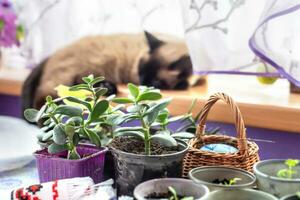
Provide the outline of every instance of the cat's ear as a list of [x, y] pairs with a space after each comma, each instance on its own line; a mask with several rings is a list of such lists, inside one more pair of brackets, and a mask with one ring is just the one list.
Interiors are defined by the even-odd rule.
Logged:
[[151, 52], [152, 52], [157, 48], [163, 44], [164, 42], [160, 40], [152, 34], [146, 31], [144, 31], [146, 39], [147, 39], [148, 44], [150, 51]]

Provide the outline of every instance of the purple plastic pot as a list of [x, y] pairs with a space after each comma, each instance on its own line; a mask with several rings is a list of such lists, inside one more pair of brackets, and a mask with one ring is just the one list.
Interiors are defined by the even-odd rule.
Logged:
[[37, 165], [39, 177], [41, 183], [46, 182], [62, 179], [78, 177], [85, 177], [89, 176], [93, 179], [95, 183], [102, 182], [105, 157], [105, 155], [108, 149], [105, 147], [100, 149], [94, 146], [88, 145], [79, 145], [77, 148], [78, 153], [82, 156], [85, 155], [90, 155], [78, 160], [70, 160], [66, 159], [67, 155], [67, 151], [57, 154], [52, 154], [48, 153], [47, 149], [45, 149], [35, 152], [35, 156], [37, 161]]

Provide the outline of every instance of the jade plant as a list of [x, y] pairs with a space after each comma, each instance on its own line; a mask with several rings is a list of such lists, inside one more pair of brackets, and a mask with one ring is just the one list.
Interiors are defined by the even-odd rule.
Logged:
[[285, 162], [285, 166], [286, 164], [287, 168], [279, 170], [277, 173], [277, 176], [281, 178], [290, 179], [294, 178], [293, 177], [293, 175], [297, 174], [297, 171], [293, 169], [299, 164], [299, 160], [295, 159], [288, 159]]
[[[87, 91], [89, 95], [84, 99], [71, 96], [67, 96], [54, 99], [50, 96], [47, 97], [44, 105], [38, 110], [32, 108], [24, 110], [24, 116], [28, 121], [33, 122], [42, 123], [43, 134], [38, 135], [38, 140], [43, 143], [48, 143], [48, 153], [57, 153], [68, 150], [68, 159], [79, 159], [81, 158], [76, 148], [80, 141], [87, 140], [99, 147], [101, 146], [101, 131], [103, 131], [99, 125], [99, 121], [103, 121], [107, 116], [104, 114], [111, 110], [109, 107], [109, 102], [107, 99], [101, 98], [107, 91], [107, 89], [102, 87], [96, 87], [96, 84], [103, 81], [103, 77], [95, 77], [91, 75], [82, 78], [83, 82], [82, 84], [76, 85], [69, 88], [70, 91], [78, 91], [80, 90]], [[65, 103], [66, 101], [74, 103], [71, 106]]]
[[146, 155], [151, 155], [151, 142], [156, 142], [168, 147], [178, 146], [176, 139], [189, 139], [195, 136], [194, 134], [182, 131], [183, 132], [174, 132], [168, 128], [169, 123], [176, 121], [181, 120], [185, 118], [185, 116], [169, 117], [169, 112], [167, 108], [172, 99], [168, 98], [162, 99], [162, 96], [159, 90], [152, 87], [138, 86], [130, 83], [128, 86], [129, 93], [128, 97], [115, 98], [112, 101], [119, 104], [127, 104], [127, 112], [123, 115], [118, 117], [120, 121], [126, 122], [134, 120], [138, 120], [140, 122], [140, 126], [132, 127], [122, 127], [115, 129], [115, 136], [125, 136], [134, 137], [144, 141], [144, 150]]
[[179, 198], [176, 191], [173, 187], [169, 186], [168, 188], [169, 192], [171, 195], [169, 198], [169, 200], [194, 200], [194, 197], [187, 197]]

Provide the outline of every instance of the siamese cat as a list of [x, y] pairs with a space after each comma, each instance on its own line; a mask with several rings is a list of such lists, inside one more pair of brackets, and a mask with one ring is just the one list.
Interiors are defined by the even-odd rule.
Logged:
[[54, 88], [61, 84], [70, 86], [82, 82], [81, 77], [93, 74], [96, 76], [103, 76], [107, 79], [101, 84], [109, 89], [109, 94], [117, 93], [117, 89], [116, 84], [127, 83], [131, 82], [138, 85], [153, 86], [160, 89], [186, 89], [189, 85], [188, 79], [192, 74], [192, 66], [186, 45], [182, 41], [172, 40], [168, 41], [162, 40], [150, 33], [146, 32], [142, 34], [118, 34], [110, 35], [90, 36], [82, 39], [59, 50], [36, 67], [29, 76], [23, 85], [22, 98], [23, 110], [31, 107], [39, 109], [44, 103], [46, 96], [50, 95], [55, 97], [56, 95]]

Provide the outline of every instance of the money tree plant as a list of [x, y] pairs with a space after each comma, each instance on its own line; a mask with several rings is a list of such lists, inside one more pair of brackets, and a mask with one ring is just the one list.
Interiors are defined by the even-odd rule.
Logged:
[[[109, 102], [107, 99], [101, 98], [107, 91], [107, 89], [102, 87], [96, 87], [96, 85], [104, 80], [104, 77], [95, 77], [91, 75], [82, 78], [83, 82], [82, 84], [76, 85], [69, 88], [70, 91], [77, 91], [82, 90], [88, 93], [87, 97], [84, 99], [71, 96], [67, 96], [54, 99], [50, 96], [47, 97], [44, 105], [38, 110], [32, 108], [24, 110], [24, 117], [29, 121], [42, 123], [42, 134], [38, 136], [38, 140], [44, 143], [48, 143], [48, 153], [57, 153], [68, 150], [68, 159], [79, 159], [81, 158], [76, 148], [80, 141], [87, 140], [99, 147], [101, 146], [101, 141], [100, 134], [102, 130], [99, 126], [99, 121], [104, 120], [100, 118], [106, 118], [105, 113], [107, 113], [109, 109]], [[74, 103], [72, 105], [66, 104], [66, 101]]]
[[162, 96], [159, 90], [152, 87], [138, 86], [130, 83], [128, 86], [129, 93], [128, 97], [114, 98], [112, 101], [119, 104], [127, 104], [127, 111], [123, 116], [119, 116], [119, 120], [123, 122], [127, 122], [133, 120], [137, 120], [140, 122], [140, 126], [132, 127], [122, 127], [114, 129], [114, 134], [116, 137], [121, 136], [128, 136], [136, 138], [144, 141], [144, 150], [146, 155], [151, 155], [151, 142], [156, 142], [162, 145], [170, 147], [179, 145], [175, 139], [189, 139], [195, 136], [194, 134], [186, 132], [174, 132], [168, 128], [168, 124], [177, 120], [181, 120], [186, 117], [184, 116], [169, 117], [169, 112], [167, 107], [170, 103], [172, 99], [168, 98], [162, 99]]

